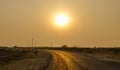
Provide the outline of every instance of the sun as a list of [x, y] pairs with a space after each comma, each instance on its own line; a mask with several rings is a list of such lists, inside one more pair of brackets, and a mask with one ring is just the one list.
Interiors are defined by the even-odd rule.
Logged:
[[69, 21], [68, 18], [68, 16], [64, 14], [57, 14], [55, 17], [54, 21], [56, 25], [62, 27], [67, 25]]

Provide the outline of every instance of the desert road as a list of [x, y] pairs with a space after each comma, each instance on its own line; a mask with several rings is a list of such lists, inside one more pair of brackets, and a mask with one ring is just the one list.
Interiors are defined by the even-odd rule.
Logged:
[[[39, 51], [38, 55], [33, 58], [26, 59], [22, 59], [18, 61], [14, 61], [8, 64], [1, 67], [0, 66], [0, 70], [120, 70], [120, 62], [116, 62], [112, 61], [102, 60], [98, 58], [96, 58], [91, 55], [89, 55], [85, 53], [70, 52], [66, 51], [49, 50], [48, 50], [46, 51]], [[31, 53], [27, 54], [23, 57], [29, 57], [27, 56], [32, 54]]]
[[99, 59], [93, 57], [89, 55], [81, 53], [80, 55], [80, 53], [76, 53], [63, 51], [53, 51], [49, 52], [53, 55], [53, 58], [48, 69], [49, 70], [120, 70], [120, 63], [118, 63], [110, 61], [103, 61]]

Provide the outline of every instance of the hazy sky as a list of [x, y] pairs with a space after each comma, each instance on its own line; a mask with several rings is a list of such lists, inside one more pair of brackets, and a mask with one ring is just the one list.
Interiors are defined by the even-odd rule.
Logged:
[[[31, 45], [31, 39], [33, 38], [37, 40], [37, 45], [44, 46], [49, 46], [52, 42], [53, 44], [53, 46], [60, 46], [64, 44], [71, 46], [75, 45], [79, 46], [120, 46], [120, 0], [0, 0], [0, 45], [3, 46], [11, 46], [15, 45], [22, 46], [26, 46]], [[70, 20], [69, 26], [65, 27], [67, 28], [63, 28], [55, 27], [54, 25], [51, 21], [53, 20], [53, 16], [58, 12], [63, 12], [68, 14], [71, 19]]]

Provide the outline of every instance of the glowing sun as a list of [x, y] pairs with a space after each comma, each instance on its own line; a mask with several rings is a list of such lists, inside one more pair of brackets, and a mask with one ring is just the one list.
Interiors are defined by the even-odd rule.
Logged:
[[56, 14], [54, 21], [57, 26], [61, 26], [62, 27], [67, 25], [69, 21], [68, 18], [68, 16], [64, 14], [58, 14], [57, 16]]

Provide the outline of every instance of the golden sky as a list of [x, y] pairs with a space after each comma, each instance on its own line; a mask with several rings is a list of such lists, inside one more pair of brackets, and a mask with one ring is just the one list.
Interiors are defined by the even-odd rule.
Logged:
[[[37, 41], [37, 45], [44, 46], [50, 46], [51, 43], [53, 43], [53, 46], [60, 46], [64, 44], [66, 44], [70, 46], [76, 45], [77, 46], [120, 46], [120, 0], [0, 0], [0, 45], [3, 46], [15, 46], [13, 45], [22, 46], [27, 46], [31, 45], [31, 39], [33, 38]], [[52, 22], [54, 18], [54, 15], [60, 12], [65, 13], [69, 19], [69, 24], [65, 27], [58, 27]]]

